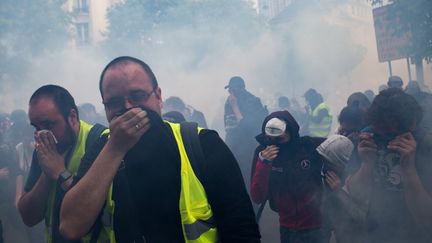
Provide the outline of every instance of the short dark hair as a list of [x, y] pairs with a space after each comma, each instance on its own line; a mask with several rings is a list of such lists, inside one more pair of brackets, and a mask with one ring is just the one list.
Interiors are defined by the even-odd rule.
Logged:
[[364, 94], [360, 92], [355, 92], [350, 95], [347, 100], [347, 106], [351, 106], [356, 107], [363, 109], [367, 109], [371, 104], [371, 103], [367, 96]]
[[67, 120], [69, 114], [72, 109], [76, 111], [78, 119], [79, 117], [78, 110], [73, 97], [66, 89], [60, 86], [51, 84], [49, 85], [45, 85], [37, 89], [32, 95], [29, 100], [29, 104], [35, 103], [39, 98], [46, 97], [52, 98], [54, 103], [62, 115]]
[[365, 112], [361, 109], [359, 107], [353, 106], [345, 106], [341, 111], [338, 117], [338, 120], [340, 124], [344, 123], [349, 124], [356, 127], [364, 127], [365, 125], [364, 120], [364, 116]]
[[279, 108], [283, 108], [290, 107], [291, 104], [289, 98], [285, 96], [280, 96], [278, 99], [278, 104]]
[[96, 112], [96, 109], [94, 105], [90, 103], [84, 103], [80, 105], [79, 104], [78, 108], [80, 111], [87, 112], [94, 112], [92, 111]]
[[390, 88], [380, 92], [375, 98], [371, 105], [366, 114], [366, 123], [373, 125], [395, 123], [401, 131], [408, 131], [414, 122], [419, 123], [423, 117], [423, 113], [421, 107], [413, 97], [407, 94], [400, 89], [396, 88]]
[[309, 88], [304, 94], [304, 98], [309, 102], [309, 101], [318, 103], [318, 104], [323, 102], [323, 98], [321, 94], [314, 89], [313, 88]]
[[164, 103], [165, 106], [169, 106], [173, 108], [173, 109], [178, 111], [182, 111], [187, 108], [185, 104], [181, 98], [176, 96], [172, 96], [168, 98], [167, 98]]
[[149, 66], [149, 65], [137, 58], [129, 56], [121, 56], [114, 59], [107, 64], [103, 70], [100, 76], [99, 85], [99, 89], [102, 97], [103, 99], [102, 84], [106, 71], [109, 69], [117, 66], [118, 65], [124, 65], [129, 63], [133, 63], [137, 64], [143, 68], [143, 69], [150, 78], [153, 88], [159, 87], [158, 86], [158, 82], [153, 72]]

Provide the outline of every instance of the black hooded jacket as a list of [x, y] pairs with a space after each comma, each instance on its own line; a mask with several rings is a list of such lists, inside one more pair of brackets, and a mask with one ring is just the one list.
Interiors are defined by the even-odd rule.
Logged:
[[[296, 230], [311, 229], [320, 227], [321, 223], [321, 218], [320, 209], [322, 190], [322, 182], [320, 174], [322, 166], [322, 161], [315, 148], [325, 140], [324, 138], [304, 137], [300, 137], [298, 132], [299, 128], [298, 124], [288, 111], [278, 111], [267, 116], [263, 123], [262, 129], [262, 133], [255, 138], [260, 144], [255, 151], [254, 158], [254, 166], [252, 175], [251, 196], [255, 202], [260, 203], [269, 198], [271, 208], [279, 213], [281, 226], [287, 228]], [[264, 164], [259, 158], [258, 154], [270, 143], [265, 134], [265, 123], [274, 117], [278, 118], [286, 122], [286, 129], [290, 136], [289, 142], [278, 144], [279, 149], [279, 153], [271, 165]]]

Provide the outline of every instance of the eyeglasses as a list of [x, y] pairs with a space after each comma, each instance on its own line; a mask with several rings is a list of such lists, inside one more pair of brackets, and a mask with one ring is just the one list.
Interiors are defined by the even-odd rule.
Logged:
[[150, 96], [154, 94], [155, 90], [155, 88], [150, 92], [148, 93], [145, 91], [140, 90], [132, 91], [126, 96], [122, 97], [114, 97], [108, 100], [103, 102], [103, 103], [107, 109], [112, 110], [119, 110], [125, 108], [125, 102], [126, 100], [131, 104], [135, 106], [140, 105], [146, 102], [150, 97]]

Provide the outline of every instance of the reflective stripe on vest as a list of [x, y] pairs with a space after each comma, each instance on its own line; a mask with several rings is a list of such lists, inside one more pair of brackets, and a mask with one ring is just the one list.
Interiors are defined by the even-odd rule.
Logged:
[[324, 103], [321, 103], [312, 111], [309, 110], [309, 115], [312, 117], [317, 117], [320, 111], [324, 109], [327, 110], [328, 115], [322, 119], [320, 123], [316, 123], [311, 120], [309, 122], [309, 134], [310, 136], [321, 137], [327, 137], [330, 132], [332, 123], [332, 117], [330, 114], [330, 109], [328, 105]]
[[[93, 126], [81, 120], [80, 121], [80, 128], [78, 136], [67, 166], [67, 168], [71, 173], [71, 174], [75, 176], [77, 172], [81, 162], [81, 160], [85, 153], [86, 147], [86, 143], [88, 135]], [[50, 192], [49, 194], [47, 208], [45, 216], [45, 236], [48, 243], [52, 243], [53, 241], [52, 237], [53, 235], [52, 223], [53, 219], [53, 209], [56, 192], [56, 183], [52, 183]], [[109, 132], [107, 128], [102, 134]]]
[[[203, 186], [195, 174], [191, 165], [184, 146], [180, 130], [180, 124], [176, 124], [167, 122], [170, 126], [172, 130], [178, 146], [181, 162], [181, 190], [179, 206], [182, 224], [183, 233], [186, 243], [210, 243], [217, 242], [218, 238], [216, 225], [213, 219], [213, 213], [207, 199], [206, 193]], [[198, 128], [198, 134], [202, 128]]]

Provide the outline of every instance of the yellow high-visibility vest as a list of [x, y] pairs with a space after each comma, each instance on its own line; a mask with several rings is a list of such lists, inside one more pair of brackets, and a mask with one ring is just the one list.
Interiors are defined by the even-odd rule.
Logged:
[[309, 115], [312, 117], [317, 117], [320, 111], [324, 109], [327, 110], [328, 116], [324, 117], [321, 121], [320, 123], [313, 122], [312, 120], [309, 120], [309, 135], [315, 137], [327, 137], [329, 134], [331, 129], [332, 121], [332, 116], [330, 113], [330, 109], [328, 105], [323, 102], [323, 103], [319, 104], [313, 111], [309, 110]]
[[[181, 189], [179, 206], [184, 238], [186, 243], [213, 243], [218, 241], [218, 235], [216, 225], [214, 221], [212, 209], [208, 201], [204, 187], [195, 174], [185, 149], [180, 130], [180, 124], [168, 123], [173, 132], [179, 151], [181, 162], [181, 167], [180, 171], [181, 175]], [[197, 133], [201, 131], [199, 127]]]
[[[67, 168], [70, 173], [75, 176], [77, 172], [81, 162], [81, 160], [84, 155], [86, 151], [86, 143], [89, 133], [93, 126], [81, 120], [80, 121], [80, 129], [75, 146], [74, 146]], [[51, 187], [48, 200], [47, 209], [45, 213], [45, 236], [47, 243], [53, 243], [53, 233], [52, 224], [53, 218], [54, 203], [56, 192], [56, 183], [52, 183]], [[108, 198], [107, 201], [106, 210], [110, 210], [110, 207], [112, 207], [112, 213], [114, 206], [112, 200], [108, 203]], [[109, 233], [103, 233], [99, 235], [101, 240], [104, 239], [109, 238]], [[90, 234], [83, 238], [83, 242], [90, 242], [91, 232]], [[110, 132], [106, 128], [100, 135]], [[112, 194], [112, 188], [110, 188], [109, 194]], [[110, 199], [113, 197], [108, 195]], [[107, 242], [105, 241], [98, 241], [99, 242]]]
[[[178, 147], [181, 161], [181, 167], [180, 171], [181, 177], [181, 190], [179, 204], [179, 208], [184, 239], [186, 243], [216, 243], [218, 240], [218, 235], [216, 225], [214, 221], [212, 209], [207, 199], [206, 193], [204, 188], [194, 172], [184, 146], [180, 130], [180, 124], [167, 122], [172, 130]], [[115, 243], [115, 236], [113, 226], [113, 218], [115, 207], [115, 203], [112, 199], [112, 183], [107, 198], [106, 206], [102, 215], [103, 229], [98, 238], [98, 243], [103, 242]], [[89, 242], [91, 233], [83, 238], [83, 242]], [[203, 129], [198, 127], [197, 134]]]

